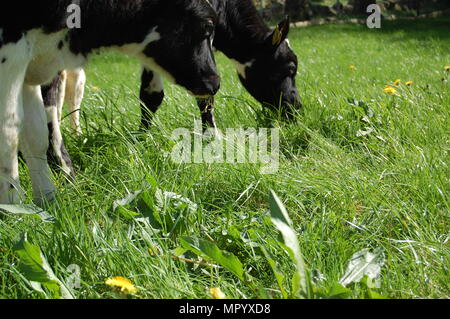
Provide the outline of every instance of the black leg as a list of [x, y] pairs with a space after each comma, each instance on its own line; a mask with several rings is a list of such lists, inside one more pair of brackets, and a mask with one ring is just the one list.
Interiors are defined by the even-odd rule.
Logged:
[[141, 78], [140, 98], [141, 100], [141, 125], [142, 129], [146, 130], [152, 125], [153, 117], [154, 113], [156, 113], [163, 101], [164, 97], [163, 82], [161, 76], [149, 70], [144, 69]]

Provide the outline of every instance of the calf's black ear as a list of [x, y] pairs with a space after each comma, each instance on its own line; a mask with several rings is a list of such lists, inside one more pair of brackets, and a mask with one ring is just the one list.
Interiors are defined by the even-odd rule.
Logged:
[[290, 19], [288, 15], [275, 29], [268, 39], [270, 41], [270, 45], [275, 48], [278, 48], [280, 45], [288, 36], [290, 28]]

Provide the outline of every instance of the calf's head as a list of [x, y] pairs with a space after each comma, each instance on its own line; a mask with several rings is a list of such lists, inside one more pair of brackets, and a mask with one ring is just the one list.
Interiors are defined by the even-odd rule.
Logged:
[[262, 104], [270, 107], [281, 108], [283, 115], [290, 116], [295, 108], [300, 108], [302, 104], [296, 85], [296, 79], [298, 64], [297, 56], [291, 48], [287, 39], [290, 23], [287, 17], [274, 31], [269, 34], [264, 42], [256, 53], [255, 58], [244, 66], [245, 68], [240, 74], [240, 80], [248, 91]]
[[174, 1], [164, 1], [163, 10], [167, 10], [167, 14], [160, 14], [155, 32], [157, 32], [157, 41], [152, 41], [146, 46], [144, 53], [150, 62], [147, 66], [151, 68], [156, 66], [158, 71], [177, 84], [185, 88], [196, 97], [206, 97], [216, 94], [220, 85], [220, 78], [216, 69], [215, 61], [212, 49], [212, 44], [217, 16], [214, 10], [207, 0], [176, 0]]

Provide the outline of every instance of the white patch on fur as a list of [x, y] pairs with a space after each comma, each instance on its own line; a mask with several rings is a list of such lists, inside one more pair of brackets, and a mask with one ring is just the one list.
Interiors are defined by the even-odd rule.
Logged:
[[286, 39], [285, 41], [290, 49], [292, 50], [292, 49], [289, 39]]
[[141, 53], [138, 57], [141, 63], [142, 64], [148, 69], [163, 76], [163, 77], [171, 83], [176, 83], [175, 78], [168, 72], [159, 65], [156, 62], [153, 58], [148, 57]]
[[81, 54], [76, 55], [71, 52], [68, 45], [64, 45], [60, 51], [58, 48], [59, 42], [64, 41], [68, 31], [66, 30], [50, 34], [46, 34], [39, 30], [32, 30], [27, 34], [27, 39], [31, 46], [32, 54], [33, 58], [28, 68], [25, 83], [29, 85], [41, 85], [50, 82], [60, 70], [77, 68], [86, 63], [86, 58]]
[[175, 84], [175, 80], [173, 76], [159, 65], [157, 64], [153, 58], [146, 56], [143, 52], [150, 43], [155, 42], [161, 39], [160, 33], [156, 31], [158, 27], [154, 27], [149, 33], [146, 37], [142, 43], [129, 44], [119, 47], [113, 47], [118, 51], [125, 54], [136, 58], [140, 60], [141, 64], [152, 71], [160, 74], [170, 82]]
[[154, 93], [159, 93], [163, 91], [164, 89], [164, 83], [162, 78], [161, 75], [155, 72], [153, 72], [153, 78], [149, 84], [149, 86], [144, 90], [147, 92], [151, 94]]
[[145, 49], [150, 43], [155, 42], [161, 39], [161, 37], [160, 33], [156, 31], [158, 27], [154, 27], [149, 33], [146, 37], [143, 42], [139, 43], [136, 43], [128, 44], [118, 47], [112, 47], [115, 49], [127, 55], [133, 56], [134, 57], [138, 57]]
[[242, 78], [246, 79], [246, 69], [252, 66], [255, 61], [256, 60], [252, 60], [250, 61], [245, 63], [241, 63], [233, 59], [232, 60], [235, 65], [236, 69], [238, 73]]

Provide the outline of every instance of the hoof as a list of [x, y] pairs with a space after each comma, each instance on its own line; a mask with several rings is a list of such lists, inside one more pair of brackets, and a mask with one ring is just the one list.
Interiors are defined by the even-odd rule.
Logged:
[[0, 204], [10, 205], [14, 205], [21, 204], [23, 201], [24, 197], [24, 193], [21, 188], [16, 186], [12, 184], [8, 185], [1, 185], [4, 187], [0, 187]]
[[215, 128], [210, 128], [206, 130], [205, 131], [203, 134], [203, 140], [207, 142], [210, 142], [215, 140], [219, 140], [219, 141], [223, 140], [223, 137], [219, 130]]
[[45, 193], [45, 194], [38, 196], [36, 196], [33, 200], [34, 204], [37, 206], [42, 208], [48, 206], [48, 204], [49, 204], [55, 200], [56, 196], [56, 192], [53, 190], [51, 191]]

